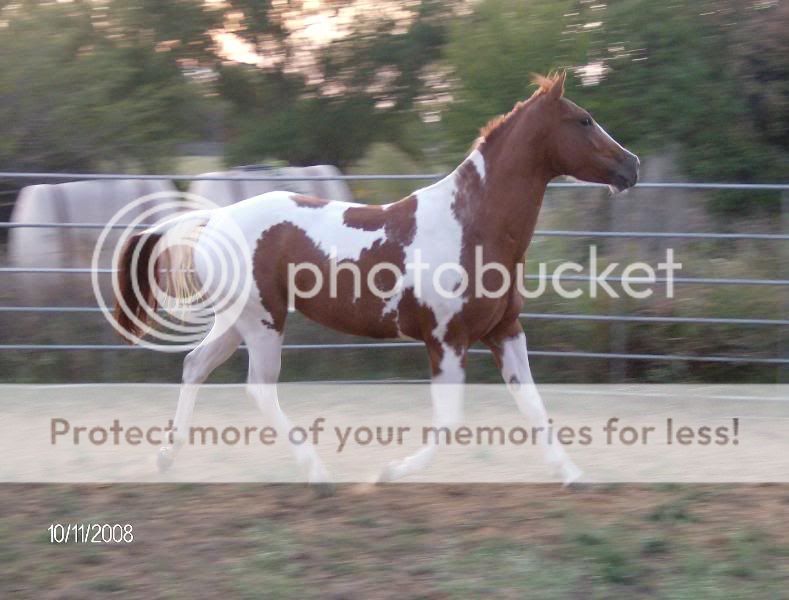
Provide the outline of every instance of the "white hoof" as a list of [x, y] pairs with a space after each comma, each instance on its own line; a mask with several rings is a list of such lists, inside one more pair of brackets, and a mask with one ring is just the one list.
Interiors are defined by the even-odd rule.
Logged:
[[308, 477], [308, 482], [320, 497], [334, 495], [335, 487], [331, 477], [321, 463], [315, 462], [309, 470]]
[[163, 473], [170, 469], [174, 462], [174, 452], [172, 447], [163, 447], [159, 449], [157, 456], [157, 465], [159, 472]]
[[572, 462], [568, 460], [562, 465], [560, 470], [563, 486], [566, 488], [578, 483], [581, 479], [583, 475], [583, 471]]
[[393, 461], [386, 465], [375, 480], [375, 483], [383, 483], [392, 482], [402, 477], [403, 464], [402, 461]]

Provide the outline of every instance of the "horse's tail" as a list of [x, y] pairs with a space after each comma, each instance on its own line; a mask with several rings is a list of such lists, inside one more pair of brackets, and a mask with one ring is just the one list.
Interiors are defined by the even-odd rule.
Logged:
[[[184, 303], [200, 289], [193, 274], [193, 249], [196, 238], [208, 219], [198, 213], [192, 213], [168, 221], [139, 233], [130, 236], [121, 252], [116, 268], [117, 274], [117, 293], [114, 311], [115, 320], [127, 342], [136, 343], [147, 332], [154, 314], [160, 306], [157, 291], [163, 291], [166, 298], [177, 303]], [[156, 247], [161, 243], [166, 244], [160, 250]]]

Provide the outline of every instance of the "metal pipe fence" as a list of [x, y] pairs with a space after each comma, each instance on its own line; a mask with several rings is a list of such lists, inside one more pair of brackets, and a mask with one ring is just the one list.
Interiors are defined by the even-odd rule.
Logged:
[[[518, 317], [532, 319], [565, 320], [613, 322], [656, 323], [670, 324], [675, 323], [700, 324], [741, 325], [762, 326], [784, 326], [789, 325], [789, 319], [722, 318], [636, 315], [605, 315], [561, 313], [539, 313], [527, 312], [520, 313]], [[103, 310], [97, 306], [0, 306], [0, 313], [99, 313]]]
[[[715, 317], [661, 317], [646, 315], [599, 315], [564, 313], [534, 313], [528, 312], [517, 315], [523, 319], [545, 319], [559, 321], [592, 321], [634, 323], [684, 323], [702, 325], [744, 325], [778, 327], [789, 324], [789, 319], [755, 319]], [[103, 312], [98, 306], [0, 306], [0, 313], [79, 313], [86, 314]]]
[[[789, 240], [789, 234], [732, 233], [680, 232], [624, 231], [559, 230], [534, 230], [534, 236], [541, 237], [620, 238], [653, 238], [686, 239], [729, 240], [761, 240], [774, 241]], [[63, 229], [147, 229], [155, 224], [119, 224], [107, 225], [99, 223], [50, 223], [0, 222], [0, 229], [40, 228]]]
[[[158, 175], [0, 172], [0, 180], [34, 179], [43, 180], [117, 180], [121, 179], [195, 181], [327, 181], [332, 180], [355, 181], [421, 181], [442, 179], [446, 174], [303, 176], [287, 176], [261, 175], [262, 170], [251, 170], [233, 176], [164, 174]], [[642, 315], [612, 315], [526, 312], [519, 315], [525, 319], [562, 320], [641, 324], [680, 324], [759, 326], [789, 326], [789, 319], [691, 317]], [[655, 239], [789, 241], [788, 233], [612, 231], [577, 230], [536, 230], [534, 236], [576, 238], [650, 238]], [[530, 355], [567, 358], [777, 365], [789, 365], [789, 358], [776, 357], [724, 356], [668, 354], [647, 354], [620, 352], [590, 352], [559, 350], [530, 350]], [[637, 184], [636, 188], [651, 189], [774, 191], [789, 193], [789, 184], [693, 183], [687, 182], [667, 183], [647, 182]], [[0, 351], [112, 351], [145, 350], [141, 347], [122, 344], [0, 344]], [[288, 350], [404, 349], [423, 347], [419, 342], [360, 342], [328, 344], [287, 344], [282, 347]], [[789, 279], [690, 277], [675, 277], [670, 280], [677, 284], [706, 285], [789, 286]], [[0, 313], [89, 313], [102, 312], [98, 306], [0, 306]], [[92, 269], [56, 267], [2, 267], [0, 273], [17, 274], [91, 274]], [[103, 223], [42, 223], [0, 223], [0, 229], [31, 228], [76, 229], [104, 229]], [[603, 280], [608, 283], [669, 283], [668, 278], [608, 277]], [[605, 188], [605, 185], [579, 182], [554, 182], [548, 188], [571, 189]], [[600, 281], [593, 277], [581, 275], [563, 275], [559, 280], [581, 282]], [[537, 275], [526, 275], [527, 280], [551, 279]], [[487, 353], [488, 349], [472, 348], [471, 353]], [[99, 269], [100, 274], [112, 273], [114, 269]], [[123, 229], [130, 225], [118, 224], [112, 228]], [[133, 227], [143, 229], [151, 225], [140, 224]]]
[[[744, 364], [789, 365], [789, 358], [720, 356], [708, 356], [628, 353], [605, 353], [569, 351], [528, 350], [530, 356], [600, 359], [612, 359], [720, 363]], [[68, 351], [133, 351], [146, 350], [145, 346], [138, 346], [119, 344], [6, 344], [0, 346], [0, 350], [29, 351], [47, 351], [51, 350]], [[395, 349], [424, 348], [422, 342], [372, 342], [368, 343], [290, 344], [283, 344], [282, 350], [345, 350], [368, 349]], [[481, 348], [470, 348], [469, 354], [489, 354], [489, 350]], [[240, 349], [247, 349], [242, 344]]]
[[[614, 277], [596, 278], [592, 276], [563, 274], [558, 279], [562, 281], [585, 282], [596, 282], [637, 284], [666, 283], [700, 285], [730, 285], [771, 286], [789, 286], [789, 280], [738, 278], [668, 277]], [[54, 267], [1, 267], [0, 273], [19, 274], [110, 274], [118, 271], [110, 268]], [[553, 276], [530, 275], [523, 276], [525, 280], [535, 281], [552, 280]]]
[[[319, 176], [298, 176], [258, 175], [253, 174], [267, 169], [249, 169], [248, 174], [242, 174], [243, 171], [236, 172], [232, 177], [220, 175], [139, 174], [25, 172], [0, 172], [0, 179], [42, 179], [65, 180], [115, 180], [124, 179], [147, 180], [202, 181], [284, 181], [412, 181], [441, 180], [449, 173], [409, 174], [375, 174]], [[789, 184], [707, 183], [681, 182], [645, 182], [636, 184], [635, 188], [650, 189], [735, 190], [789, 191]], [[548, 184], [548, 188], [608, 188], [605, 184], [582, 182], [553, 182]]]

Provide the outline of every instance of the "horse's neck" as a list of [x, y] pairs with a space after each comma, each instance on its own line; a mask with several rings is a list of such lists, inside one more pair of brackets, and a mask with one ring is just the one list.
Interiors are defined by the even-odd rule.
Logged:
[[506, 152], [503, 157], [495, 148], [487, 147], [483, 141], [452, 173], [429, 189], [448, 204], [463, 228], [464, 242], [482, 246], [484, 256], [513, 268], [523, 257], [533, 235], [548, 179], [528, 167], [528, 157], [518, 157], [515, 152]]

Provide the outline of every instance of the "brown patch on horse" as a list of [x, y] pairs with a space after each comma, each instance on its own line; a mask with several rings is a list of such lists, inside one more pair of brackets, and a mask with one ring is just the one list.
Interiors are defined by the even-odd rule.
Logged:
[[451, 206], [453, 213], [463, 228], [464, 238], [464, 244], [466, 241], [466, 234], [470, 229], [475, 217], [475, 208], [483, 198], [484, 190], [482, 179], [473, 161], [466, 161], [456, 170], [455, 193]]
[[287, 284], [287, 265], [272, 258], [277, 256], [292, 242], [296, 230], [301, 231], [290, 223], [285, 222], [270, 227], [258, 240], [253, 256], [253, 276], [258, 288], [262, 305], [271, 315], [273, 321], [264, 324], [280, 333], [284, 330], [287, 313], [287, 288], [282, 286]]
[[[313, 263], [321, 273], [323, 284], [313, 298], [294, 298], [295, 308], [312, 320], [345, 333], [380, 338], [396, 338], [399, 334], [396, 310], [384, 314], [388, 298], [377, 297], [368, 286], [368, 274], [379, 263], [390, 263], [405, 274], [405, 247], [412, 242], [416, 229], [416, 197], [408, 197], [384, 210], [380, 207], [354, 206], [349, 220], [348, 209], [344, 215], [344, 222], [364, 226], [356, 228], [370, 230], [383, 229], [383, 237], [361, 252], [356, 264], [360, 273], [358, 298], [354, 273], [342, 268], [349, 260], [338, 261], [336, 271], [336, 293], [333, 298], [330, 283], [332, 278], [330, 257], [300, 227], [288, 222], [279, 223], [262, 233], [253, 256], [253, 272], [263, 306], [272, 314], [274, 328], [281, 332], [287, 312], [288, 292], [288, 264]], [[390, 269], [379, 269], [372, 281], [381, 292], [391, 292], [395, 287], [398, 279]], [[315, 282], [315, 274], [305, 269], [295, 272], [295, 286], [301, 290], [311, 290]], [[378, 227], [372, 228], [372, 223], [378, 223]]]
[[412, 243], [416, 233], [416, 213], [418, 202], [417, 196], [411, 195], [392, 205], [385, 211], [392, 216], [386, 223], [385, 228], [387, 238], [403, 246], [407, 246]]
[[440, 364], [444, 353], [441, 341], [435, 338], [432, 333], [438, 325], [433, 309], [421, 303], [415, 295], [413, 288], [409, 288], [404, 291], [398, 306], [398, 328], [406, 336], [424, 341], [428, 345], [431, 371], [434, 375], [441, 374]]
[[374, 231], [384, 229], [388, 239], [406, 246], [412, 242], [416, 231], [416, 223], [415, 216], [417, 201], [417, 197], [412, 195], [386, 207], [372, 205], [366, 206], [353, 206], [345, 210], [343, 214], [343, 222], [347, 227], [368, 231]]
[[386, 220], [386, 215], [380, 206], [352, 206], [344, 211], [343, 216], [343, 222], [346, 226], [357, 229], [368, 231], [373, 231], [381, 229], [385, 226]]
[[300, 207], [307, 208], [323, 208], [329, 201], [321, 198], [300, 194], [293, 194], [291, 197], [294, 202]]

